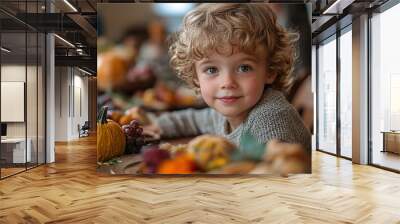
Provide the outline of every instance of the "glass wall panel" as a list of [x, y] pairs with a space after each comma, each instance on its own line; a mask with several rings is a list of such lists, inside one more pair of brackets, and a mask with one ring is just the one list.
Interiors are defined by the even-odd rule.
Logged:
[[340, 37], [340, 148], [341, 156], [344, 156], [350, 158], [352, 157], [352, 36], [351, 27], [348, 27], [351, 29], [344, 33]]
[[[45, 163], [45, 61], [46, 57], [45, 48], [45, 35], [39, 31], [15, 18], [11, 15], [16, 15], [21, 18], [28, 13], [43, 13], [45, 9], [44, 6], [45, 1], [1, 1], [0, 6], [8, 11], [15, 13], [6, 14], [0, 11], [0, 42], [1, 50], [0, 65], [1, 97], [0, 101], [1, 121], [1, 130], [2, 136], [0, 148], [0, 178], [4, 178], [41, 164]], [[38, 18], [33, 15], [32, 19]]]
[[45, 91], [46, 87], [45, 82], [45, 62], [46, 58], [45, 45], [45, 36], [43, 33], [39, 33], [38, 36], [38, 73], [37, 80], [38, 84], [37, 88], [38, 92], [38, 106], [37, 104], [38, 110], [37, 114], [38, 124], [38, 137], [37, 135], [38, 141], [38, 164], [44, 164], [45, 162], [45, 124]]
[[400, 170], [400, 102], [399, 98], [400, 94], [400, 68], [399, 57], [400, 47], [399, 43], [400, 35], [400, 27], [397, 25], [400, 20], [400, 4], [398, 4], [382, 13], [374, 15], [371, 20], [372, 35], [371, 39], [372, 43], [371, 55], [372, 59], [371, 88], [371, 117], [372, 163], [378, 165], [397, 170]]
[[2, 178], [22, 171], [26, 170], [26, 162], [31, 162], [31, 152], [26, 140], [27, 129], [26, 122], [26, 82], [27, 68], [26, 64], [27, 58], [26, 44], [27, 38], [25, 30], [20, 32], [2, 32], [1, 37], [1, 44], [2, 48], [1, 53], [1, 104], [0, 108], [1, 112], [2, 136], [1, 145], [1, 164], [2, 168], [1, 172]]
[[37, 47], [38, 43], [38, 37], [37, 32], [29, 31], [27, 34], [28, 41], [27, 50], [28, 54], [27, 71], [27, 83], [26, 81], [27, 89], [27, 93], [26, 97], [27, 109], [26, 107], [27, 115], [27, 138], [28, 150], [31, 150], [30, 157], [31, 155], [30, 161], [27, 168], [32, 167], [37, 165], [38, 155], [38, 143], [37, 139], [38, 125], [38, 99], [38, 86], [37, 88], [38, 80], [38, 65], [37, 67], [38, 59], [38, 51]]
[[332, 153], [336, 153], [336, 90], [336, 37], [334, 36], [324, 43], [320, 44], [318, 48], [318, 75], [317, 79], [318, 91], [318, 133], [317, 146], [319, 150], [321, 150]]
[[[39, 40], [37, 31], [32, 29], [27, 29], [27, 93], [27, 97], [26, 101], [27, 105], [27, 141], [28, 147], [27, 149], [31, 151], [31, 155], [30, 162], [26, 164], [29, 168], [37, 166], [38, 162], [38, 64], [39, 60], [38, 55], [38, 44]], [[26, 12], [31, 14], [34, 13], [38, 13], [38, 1], [32, 1], [28, 3], [27, 7]], [[38, 21], [38, 17], [34, 16], [31, 20], [36, 20], [35, 23], [39, 22]]]

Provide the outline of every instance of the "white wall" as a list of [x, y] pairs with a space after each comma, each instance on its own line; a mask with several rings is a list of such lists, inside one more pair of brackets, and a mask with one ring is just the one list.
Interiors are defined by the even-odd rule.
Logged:
[[55, 70], [55, 126], [56, 124], [55, 133], [55, 141], [67, 141], [67, 133], [68, 133], [67, 129], [68, 125], [67, 126], [68, 109], [69, 106], [68, 103], [69, 98], [68, 93], [68, 83], [69, 85], [68, 68], [66, 67], [56, 67]]
[[67, 141], [79, 138], [78, 137], [78, 124], [83, 125], [88, 119], [88, 78], [83, 76], [84, 74], [75, 68], [69, 67], [56, 67], [56, 78], [55, 109], [56, 130], [55, 137], [55, 141]]
[[[40, 163], [44, 163], [44, 154], [45, 147], [44, 136], [45, 132], [44, 127], [45, 123], [44, 116], [44, 95], [45, 91], [43, 87], [44, 85], [43, 81], [44, 75], [41, 67], [31, 66], [27, 66], [19, 64], [6, 64], [1, 66], [1, 81], [11, 81], [26, 82], [26, 108], [25, 106], [21, 109], [26, 111], [27, 119], [23, 122], [7, 122], [7, 137], [12, 138], [25, 138], [25, 134], [29, 140], [33, 160], [31, 161], [36, 162], [36, 158], [38, 158]], [[10, 108], [1, 108], [2, 111], [6, 110], [10, 110]], [[39, 153], [38, 157], [36, 153]]]
[[[30, 74], [36, 74], [36, 68], [35, 66], [15, 65], [9, 64], [11, 65], [1, 65], [1, 81], [11, 81], [26, 82], [25, 78], [26, 72], [26, 68], [28, 73], [27, 102], [27, 111], [28, 131], [28, 137], [31, 132], [30, 128], [35, 131], [36, 136], [36, 122], [37, 118], [36, 109], [37, 104], [36, 93], [36, 83], [37, 81], [32, 78]], [[7, 137], [25, 137], [25, 122], [7, 122]], [[7, 110], [7, 108], [1, 108], [1, 110]], [[42, 105], [38, 105], [39, 107]]]
[[[20, 65], [2, 65], [1, 68], [1, 81], [20, 81], [25, 82], [25, 73], [26, 73], [25, 69], [26, 69], [24, 64], [24, 66]], [[7, 123], [7, 137], [25, 137], [25, 123], [23, 122], [10, 122], [12, 123]], [[1, 108], [1, 110], [6, 110], [6, 108]]]

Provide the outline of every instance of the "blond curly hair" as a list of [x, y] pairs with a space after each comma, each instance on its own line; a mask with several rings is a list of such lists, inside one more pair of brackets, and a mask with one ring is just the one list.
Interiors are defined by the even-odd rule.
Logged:
[[192, 87], [198, 90], [199, 87], [195, 70], [195, 62], [207, 57], [213, 51], [222, 54], [224, 50], [223, 46], [227, 44], [232, 47], [230, 54], [233, 54], [233, 47], [237, 47], [239, 51], [252, 55], [259, 49], [259, 44], [264, 45], [267, 50], [267, 71], [271, 74], [276, 74], [276, 78], [271, 87], [287, 93], [292, 85], [293, 81], [292, 75], [293, 67], [296, 55], [296, 49], [295, 44], [298, 39], [298, 34], [294, 32], [289, 32], [277, 23], [276, 15], [267, 4], [255, 4], [249, 3], [245, 4], [235, 3], [209, 3], [207, 4], [202, 4], [191, 11], [185, 16], [180, 30], [171, 35], [169, 51], [171, 67], [176, 70], [178, 76]]

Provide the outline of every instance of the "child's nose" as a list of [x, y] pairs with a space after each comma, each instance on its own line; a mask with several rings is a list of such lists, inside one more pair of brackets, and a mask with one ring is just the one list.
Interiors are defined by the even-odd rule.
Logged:
[[221, 88], [226, 89], [237, 88], [237, 83], [233, 74], [225, 74], [221, 76]]

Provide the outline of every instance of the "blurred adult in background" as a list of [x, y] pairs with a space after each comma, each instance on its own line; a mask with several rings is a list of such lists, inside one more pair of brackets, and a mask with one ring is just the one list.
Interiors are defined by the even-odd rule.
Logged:
[[[271, 4], [271, 8], [277, 13], [279, 23], [288, 28], [301, 34], [298, 41], [297, 56], [293, 74], [295, 80], [293, 86], [286, 96], [289, 102], [294, 106], [301, 116], [306, 127], [313, 133], [313, 95], [311, 91], [311, 24], [311, 19], [309, 15], [309, 9], [306, 4], [290, 5], [290, 6], [283, 4]], [[305, 23], [302, 21], [309, 21], [309, 23]]]
[[151, 69], [151, 70], [159, 80], [166, 82], [170, 85], [177, 85], [183, 83], [178, 79], [177, 79], [169, 65], [169, 59], [166, 38], [167, 35], [165, 25], [159, 20], [154, 20], [149, 23], [147, 30], [148, 34], [148, 39], [143, 44], [140, 49], [137, 63], [136, 68], [140, 70], [146, 70]]
[[136, 56], [137, 54], [138, 56], [141, 47], [144, 42], [148, 39], [147, 27], [142, 26], [138, 27], [135, 26], [127, 30], [122, 37], [120, 41], [124, 47], [128, 48], [134, 51]]

